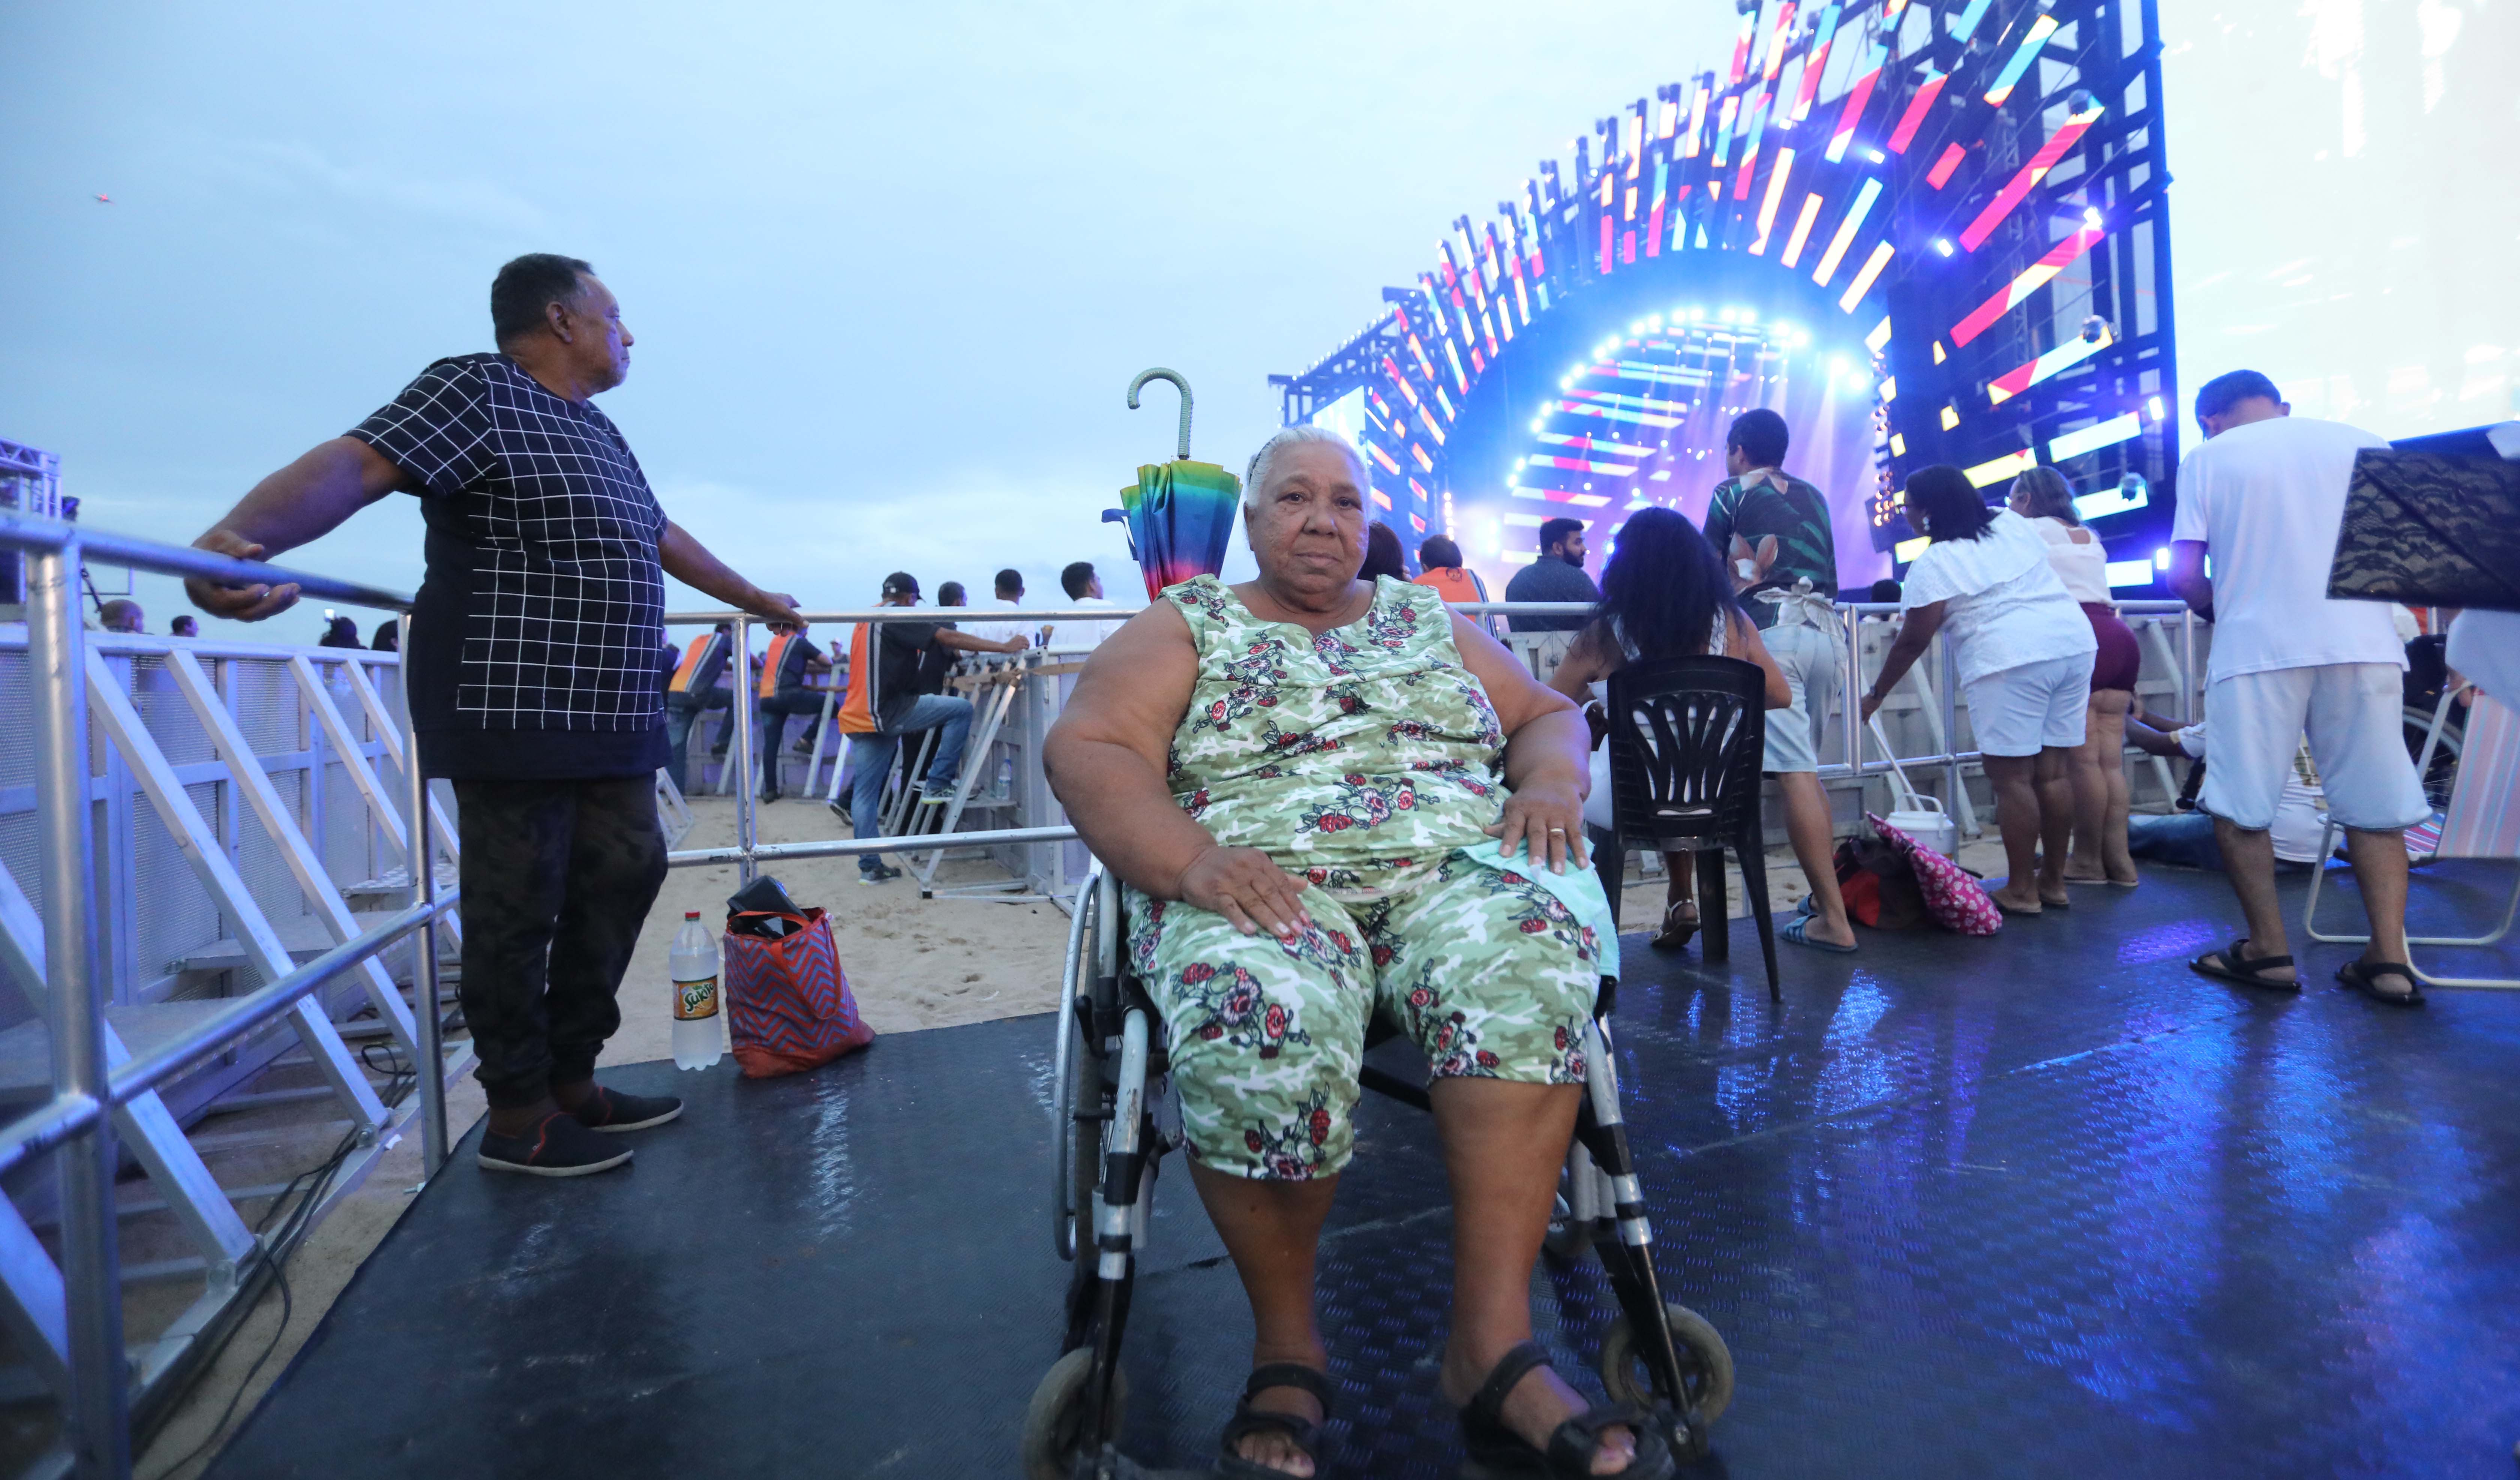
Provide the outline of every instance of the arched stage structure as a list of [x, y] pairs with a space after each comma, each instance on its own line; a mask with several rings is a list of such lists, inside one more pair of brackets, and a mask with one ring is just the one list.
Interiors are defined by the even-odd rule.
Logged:
[[1446, 531], [1493, 577], [1529, 561], [1544, 517], [1584, 517], [1599, 552], [1628, 510], [1659, 503], [1699, 515], [1721, 471], [1723, 426], [1739, 407], [1768, 404], [1786, 414], [1797, 440], [1787, 466], [1823, 487], [1836, 510], [1842, 585], [1885, 573], [1915, 548], [1895, 494], [1910, 470], [1958, 463], [1992, 496], [2017, 471], [2043, 462], [2064, 470], [2113, 555], [2112, 580], [2131, 590], [2152, 586], [2179, 445], [2155, 0], [1870, 0], [1855, 4], [1744, 0], [1740, 32], [1728, 64], [1620, 108], [1481, 221], [1461, 215], [1415, 286], [1384, 289], [1382, 316], [1306, 372], [1281, 377], [1284, 421], [1334, 424], [1357, 439], [1374, 468], [1376, 513], [1415, 545]]

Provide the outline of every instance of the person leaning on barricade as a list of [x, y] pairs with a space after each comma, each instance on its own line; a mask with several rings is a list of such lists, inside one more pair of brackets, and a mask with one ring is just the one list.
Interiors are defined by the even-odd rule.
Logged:
[[[790, 596], [767, 593], [729, 569], [662, 512], [624, 437], [590, 398], [623, 382], [633, 342], [613, 294], [583, 260], [538, 252], [506, 263], [490, 289], [497, 352], [441, 358], [369, 419], [264, 479], [194, 544], [223, 555], [261, 560], [308, 543], [392, 492], [418, 494], [428, 533], [405, 678], [425, 773], [455, 785], [466, 955], [458, 988], [490, 1109], [477, 1159], [483, 1168], [562, 1178], [606, 1170], [632, 1156], [603, 1133], [644, 1129], [680, 1116], [679, 1099], [623, 1095], [594, 1080], [596, 1056], [620, 1023], [615, 994], [667, 866], [655, 810], [654, 774], [666, 758], [659, 657], [664, 573], [772, 623], [802, 624]], [[214, 615], [260, 621], [293, 605], [297, 587], [233, 586], [188, 581], [193, 603]]]
[[[876, 722], [873, 732], [852, 737], [848, 758], [850, 801], [843, 815], [858, 839], [881, 836], [881, 798], [902, 738], [932, 729], [940, 733], [923, 782], [917, 786], [921, 806], [943, 806], [954, 792], [974, 707], [968, 698], [943, 693], [958, 653], [1016, 653], [1027, 647], [1021, 636], [995, 642], [957, 630], [952, 624], [932, 621], [885, 621], [876, 629], [868, 707]], [[884, 579], [878, 605], [905, 607], [917, 605], [921, 593], [919, 582], [910, 573], [895, 571]], [[877, 885], [900, 877], [902, 872], [871, 852], [858, 858], [862, 884]]]
[[1586, 728], [1574, 706], [1423, 586], [1355, 579], [1365, 557], [1369, 472], [1337, 434], [1311, 426], [1285, 428], [1253, 457], [1244, 488], [1244, 524], [1260, 574], [1235, 587], [1207, 575], [1170, 587], [1094, 653], [1044, 748], [1052, 786], [1091, 849], [1127, 884], [1129, 948], [1163, 1017], [1196, 1188], [1241, 1277], [1255, 1316], [1254, 1375], [1226, 1433], [1224, 1474], [1311, 1474], [1330, 1388], [1313, 1308], [1314, 1252], [1338, 1176], [1352, 1156], [1363, 1037], [1377, 1007], [1413, 1037], [1432, 1063], [1431, 1101], [1452, 1176], [1456, 1219], [1453, 1323], [1438, 1385], [1460, 1405], [1472, 1456], [1522, 1474], [1551, 1444], [1641, 1479], [1672, 1473], [1665, 1441], [1631, 1409], [1589, 1413], [1530, 1343], [1530, 1283], [1586, 1076], [1582, 1037], [1598, 989], [1608, 904], [1582, 849]]
[[2096, 637], [2048, 559], [2046, 543], [2022, 516], [2005, 508], [1990, 509], [1962, 469], [1935, 464], [1910, 474], [1903, 495], [1909, 519], [1930, 542], [1910, 567], [1903, 589], [1904, 620], [1859, 713], [1868, 723], [1940, 631], [1947, 631], [1985, 774], [1996, 793], [1997, 816], [2010, 874], [1990, 895], [2005, 915], [2032, 915], [2070, 905], [2063, 876], [2074, 811], [2069, 772], [2074, 753], [2084, 744]]

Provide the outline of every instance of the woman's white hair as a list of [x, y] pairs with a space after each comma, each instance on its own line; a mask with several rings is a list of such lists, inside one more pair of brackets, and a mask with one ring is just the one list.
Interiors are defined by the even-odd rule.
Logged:
[[1288, 447], [1305, 444], [1328, 444], [1338, 446], [1357, 464], [1359, 490], [1370, 491], [1372, 486], [1371, 471], [1363, 454], [1350, 439], [1327, 427], [1306, 424], [1283, 427], [1263, 443], [1248, 463], [1243, 483], [1243, 506], [1246, 512], [1256, 508], [1278, 456]]

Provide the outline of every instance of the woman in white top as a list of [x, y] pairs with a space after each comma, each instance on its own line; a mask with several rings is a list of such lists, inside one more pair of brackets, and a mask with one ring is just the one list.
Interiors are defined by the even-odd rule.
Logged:
[[[1550, 681], [1552, 688], [1583, 704], [1594, 729], [1593, 777], [1584, 814], [1597, 838], [1596, 856], [1615, 910], [1619, 896], [1616, 875], [1624, 860], [1615, 843], [1598, 844], [1612, 829], [1604, 716], [1597, 702], [1607, 678], [1631, 662], [1706, 654], [1741, 657], [1759, 665], [1765, 676], [1767, 708], [1781, 708], [1790, 702], [1790, 688], [1735, 599], [1735, 582], [1713, 547], [1686, 515], [1650, 507], [1636, 514], [1616, 532], [1614, 553], [1602, 572], [1602, 597], [1594, 618], [1577, 636]], [[1666, 854], [1667, 895], [1663, 920], [1651, 943], [1659, 949], [1685, 945], [1698, 928], [1690, 853]]]
[[2087, 717], [2087, 741], [2076, 751], [2069, 773], [2075, 807], [2072, 849], [2064, 875], [2067, 883], [2136, 885], [2138, 879], [2129, 848], [2130, 787], [2125, 768], [2126, 727], [2141, 663], [2141, 650], [2134, 633], [2116, 613], [2106, 573], [2106, 553], [2100, 541], [2081, 523], [2070, 484], [2056, 469], [2041, 466], [2023, 472], [2013, 483], [2008, 503], [2048, 543], [2047, 554], [2068, 594], [2080, 605], [2097, 642]]
[[2073, 818], [2068, 769], [2073, 751], [2083, 744], [2095, 641], [2089, 623], [2049, 563], [2045, 541], [2017, 514], [1989, 509], [1959, 468], [1938, 464], [1912, 474], [1904, 490], [1909, 518], [1932, 541], [1910, 567], [1903, 586], [1904, 625], [1861, 709], [1866, 720], [1948, 622], [1979, 753], [1995, 794], [2010, 876], [1991, 896], [2007, 915], [2068, 905], [2063, 875]]

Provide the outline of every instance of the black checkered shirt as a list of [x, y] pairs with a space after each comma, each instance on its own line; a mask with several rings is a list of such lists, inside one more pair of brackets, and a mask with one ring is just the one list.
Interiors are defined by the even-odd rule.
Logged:
[[601, 411], [555, 396], [503, 354], [473, 354], [435, 361], [395, 399], [349, 432], [397, 465], [421, 489], [428, 527], [426, 579], [418, 598], [409, 678], [428, 774], [465, 780], [590, 778], [636, 775], [662, 765], [665, 753], [658, 663], [663, 591], [658, 550], [667, 521], [625, 439]]

